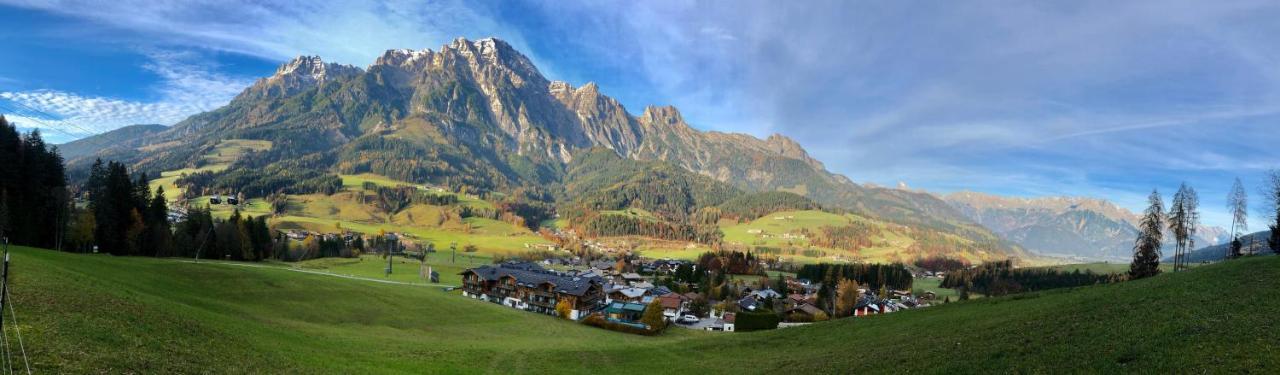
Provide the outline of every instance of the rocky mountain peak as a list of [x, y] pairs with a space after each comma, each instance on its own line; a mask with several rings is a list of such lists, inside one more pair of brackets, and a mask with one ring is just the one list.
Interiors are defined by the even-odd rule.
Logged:
[[363, 73], [362, 69], [349, 65], [324, 62], [319, 56], [307, 56], [303, 55], [295, 58], [279, 66], [273, 75], [259, 80], [253, 85], [240, 94], [237, 99], [244, 98], [275, 97], [287, 96], [328, 81], [346, 79]]
[[333, 63], [326, 63], [318, 56], [299, 56], [280, 66], [272, 77], [268, 78], [282, 79], [285, 77], [297, 77], [307, 79], [314, 81], [322, 81], [328, 78], [336, 78], [350, 76], [361, 73], [361, 69], [353, 66]]
[[783, 135], [775, 133], [766, 139], [765, 143], [770, 150], [785, 157], [802, 160], [819, 168], [824, 168], [821, 162], [812, 158], [802, 146], [793, 139]]
[[400, 66], [411, 65], [418, 61], [429, 61], [434, 52], [429, 49], [418, 50], [404, 49], [392, 49], [385, 52], [374, 61], [373, 66], [379, 65]]
[[459, 38], [441, 48], [441, 53], [460, 56], [468, 62], [474, 70], [482, 70], [487, 67], [511, 71], [521, 79], [535, 83], [543, 83], [547, 82], [530, 59], [516, 50], [509, 44], [501, 39], [493, 38], [486, 38], [474, 41], [470, 41], [465, 38]]
[[655, 127], [664, 126], [670, 127], [675, 126], [687, 126], [682, 116], [677, 108], [669, 106], [646, 106], [640, 117], [641, 122]]

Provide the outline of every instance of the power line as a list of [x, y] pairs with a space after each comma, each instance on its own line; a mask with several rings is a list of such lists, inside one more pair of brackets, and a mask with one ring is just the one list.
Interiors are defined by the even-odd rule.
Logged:
[[[7, 297], [10, 314], [13, 319], [13, 326], [19, 343], [22, 356], [28, 375], [32, 373], [29, 363], [28, 357], [25, 351], [25, 346], [20, 331], [19, 323], [16, 315], [16, 311], [14, 307], [13, 308], [14, 302], [12, 295], [8, 293]], [[1, 315], [4, 312], [0, 312]]]
[[3, 101], [0, 101], [0, 108], [7, 112], [23, 116], [28, 120], [42, 126], [40, 128], [52, 130], [63, 134], [74, 139], [78, 139], [83, 140], [101, 149], [106, 149], [111, 147], [91, 137], [102, 133], [86, 129], [73, 123], [63, 121], [62, 124], [76, 128], [89, 134], [88, 136], [81, 134], [77, 135], [64, 130], [60, 127], [46, 122], [38, 117], [30, 115], [32, 110], [52, 119], [53, 116], [15, 101], [10, 100], [9, 102], [27, 108], [25, 111], [17, 107], [7, 104]]
[[[9, 99], [9, 102], [11, 102], [30, 111], [40, 115], [52, 121], [60, 121], [57, 116], [49, 113], [16, 100]], [[92, 134], [101, 133], [103, 130], [95, 128], [94, 130], [87, 129], [71, 122], [64, 122], [68, 125]]]

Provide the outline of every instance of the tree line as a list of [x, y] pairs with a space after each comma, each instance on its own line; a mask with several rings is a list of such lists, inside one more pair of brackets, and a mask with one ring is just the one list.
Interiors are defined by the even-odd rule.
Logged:
[[714, 245], [719, 245], [723, 239], [723, 233], [715, 226], [698, 226], [687, 224], [666, 222], [648, 218], [639, 218], [626, 215], [606, 214], [595, 214], [589, 217], [581, 227], [584, 235], [599, 237], [636, 235], [676, 241], [688, 241]]
[[962, 294], [974, 292], [992, 296], [999, 296], [1025, 292], [1108, 283], [1125, 280], [1124, 274], [1100, 274], [1089, 271], [1082, 272], [1075, 270], [1070, 272], [1049, 268], [1014, 268], [1011, 260], [1004, 261], [988, 262], [971, 269], [966, 269], [946, 274], [940, 285], [942, 287], [962, 290]]
[[56, 148], [45, 143], [39, 131], [33, 130], [26, 134], [22, 134], [0, 114], [0, 162], [0, 197], [0, 237], [8, 237], [11, 243], [50, 248], [56, 248], [61, 244], [68, 212], [69, 197], [62, 159]]
[[[1160, 274], [1161, 245], [1166, 233], [1172, 236], [1175, 244], [1174, 271], [1187, 269], [1187, 258], [1195, 246], [1195, 237], [1199, 223], [1199, 196], [1194, 189], [1183, 183], [1173, 196], [1167, 213], [1159, 190], [1153, 190], [1148, 198], [1148, 206], [1144, 211], [1138, 225], [1139, 230], [1133, 249], [1133, 257], [1128, 275], [1132, 280]], [[1226, 207], [1232, 218], [1229, 234], [1230, 238], [1224, 260], [1244, 256], [1241, 237], [1248, 229], [1248, 195], [1240, 178], [1235, 178], [1226, 198]], [[1280, 214], [1280, 171], [1272, 170], [1268, 175], [1261, 189], [1267, 204], [1261, 212], [1273, 221], [1268, 225], [1271, 230], [1267, 245], [1273, 252], [1280, 254]]]

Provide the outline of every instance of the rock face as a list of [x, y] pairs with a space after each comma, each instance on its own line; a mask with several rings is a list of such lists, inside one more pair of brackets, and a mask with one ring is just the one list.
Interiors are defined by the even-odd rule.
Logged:
[[300, 56], [280, 66], [272, 76], [260, 79], [238, 96], [236, 100], [254, 100], [266, 97], [285, 97], [330, 81], [341, 81], [363, 73], [361, 69], [348, 65], [326, 63], [318, 56]]
[[388, 50], [365, 69], [323, 62], [319, 57], [300, 57], [284, 64], [271, 76], [259, 80], [224, 108], [190, 117], [146, 141], [152, 144], [174, 144], [131, 153], [116, 150], [115, 159], [133, 160], [143, 170], [168, 170], [189, 165], [221, 138], [272, 139], [277, 145], [261, 164], [281, 160], [300, 160], [335, 171], [368, 170], [381, 167], [414, 168], [402, 177], [439, 183], [467, 183], [486, 189], [509, 191], [518, 188], [557, 182], [576, 153], [595, 147], [607, 148], [628, 159], [664, 161], [748, 191], [785, 190], [805, 195], [829, 207], [840, 207], [909, 225], [924, 225], [990, 243], [996, 238], [941, 200], [926, 193], [862, 186], [827, 170], [792, 139], [777, 134], [762, 140], [746, 134], [698, 131], [689, 125], [674, 106], [649, 106], [635, 116], [591, 82], [578, 87], [546, 79], [527, 57], [499, 39], [466, 40], [460, 38], [436, 50]]
[[[959, 192], [944, 197], [948, 202], [968, 217], [1005, 238], [1041, 255], [1076, 257], [1088, 260], [1125, 261], [1131, 259], [1133, 243], [1137, 234], [1138, 215], [1106, 200], [1076, 197], [1013, 198], [972, 192]], [[1218, 244], [1222, 239], [1222, 231], [1219, 227], [1202, 227], [1197, 230], [1196, 243], [1200, 246]]]

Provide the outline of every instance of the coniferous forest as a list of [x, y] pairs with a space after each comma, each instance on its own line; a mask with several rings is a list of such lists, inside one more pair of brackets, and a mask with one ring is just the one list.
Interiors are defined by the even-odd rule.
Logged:
[[63, 236], [62, 229], [67, 219], [67, 208], [69, 197], [62, 159], [55, 147], [46, 144], [39, 131], [34, 130], [26, 134], [21, 133], [0, 114], [0, 236], [8, 237], [11, 243], [57, 249]]

